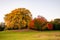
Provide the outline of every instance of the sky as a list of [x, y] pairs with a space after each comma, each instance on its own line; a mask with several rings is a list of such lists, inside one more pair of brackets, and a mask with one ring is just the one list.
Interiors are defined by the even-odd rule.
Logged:
[[44, 17], [49, 21], [55, 19], [56, 18], [60, 18], [60, 0], [0, 0], [0, 22], [4, 22], [4, 18], [5, 14], [9, 13], [13, 10], [17, 8], [24, 8], [29, 9], [31, 13], [33, 18], [38, 17], [36, 16], [40, 15]]

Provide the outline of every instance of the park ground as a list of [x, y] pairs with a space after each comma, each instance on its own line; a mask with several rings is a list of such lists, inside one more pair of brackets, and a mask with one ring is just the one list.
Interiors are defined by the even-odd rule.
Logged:
[[60, 31], [40, 31], [28, 30], [7, 30], [5, 31], [0, 31], [0, 40], [60, 40]]

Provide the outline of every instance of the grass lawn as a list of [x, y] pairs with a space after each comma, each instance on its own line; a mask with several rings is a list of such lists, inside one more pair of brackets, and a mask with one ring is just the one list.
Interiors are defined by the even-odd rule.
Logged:
[[9, 30], [11, 31], [1, 31], [0, 34], [0, 40], [60, 40], [60, 31], [20, 31], [22, 32], [18, 31], [13, 31]]

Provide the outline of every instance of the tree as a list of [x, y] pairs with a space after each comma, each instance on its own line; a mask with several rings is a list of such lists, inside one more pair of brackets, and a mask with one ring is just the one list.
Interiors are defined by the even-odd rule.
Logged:
[[53, 25], [53, 29], [56, 30], [60, 30], [60, 19], [58, 18], [56, 18], [56, 20], [55, 18], [53, 22], [52, 20]]
[[37, 16], [39, 17], [35, 18], [30, 22], [29, 27], [30, 28], [32, 28], [38, 30], [42, 30], [43, 24], [44, 26], [47, 21], [43, 16]]
[[5, 28], [5, 23], [1, 22], [0, 25], [0, 31], [3, 31]]
[[30, 21], [28, 26], [30, 29], [34, 29], [34, 20]]
[[38, 17], [33, 20], [35, 20], [34, 25], [35, 23], [35, 29], [40, 30], [44, 30], [42, 29], [45, 24], [47, 21], [43, 16], [38, 16]]
[[53, 24], [51, 23], [47, 23], [47, 26], [48, 30], [52, 30], [53, 28]]
[[24, 8], [19, 8], [17, 9], [16, 9], [12, 11], [11, 12], [11, 13], [5, 15], [4, 19], [5, 21], [5, 25], [7, 26], [6, 29], [9, 28], [13, 29], [14, 27], [15, 29], [17, 28], [21, 29], [20, 28], [28, 26], [28, 24], [32, 19], [32, 15], [30, 11], [28, 9]]

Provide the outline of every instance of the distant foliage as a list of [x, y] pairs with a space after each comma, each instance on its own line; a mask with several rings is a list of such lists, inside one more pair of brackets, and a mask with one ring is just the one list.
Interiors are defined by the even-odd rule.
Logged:
[[53, 29], [56, 30], [60, 30], [60, 19], [54, 19], [54, 21], [52, 21], [53, 25]]
[[11, 13], [6, 14], [4, 18], [6, 27], [6, 29], [17, 29], [24, 28], [29, 25], [28, 24], [32, 19], [32, 15], [30, 11], [28, 9], [24, 8], [19, 8], [17, 9], [16, 9], [12, 11], [11, 12]]
[[5, 28], [5, 23], [1, 22], [0, 25], [0, 31], [3, 31]]

